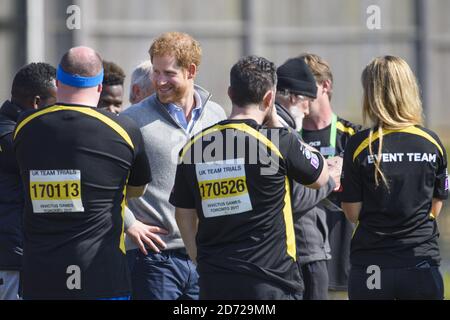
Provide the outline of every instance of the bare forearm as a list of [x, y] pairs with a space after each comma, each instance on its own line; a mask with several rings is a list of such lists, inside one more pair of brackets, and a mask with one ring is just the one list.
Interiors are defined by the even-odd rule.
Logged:
[[431, 214], [435, 217], [433, 218], [437, 218], [439, 215], [443, 205], [443, 201], [439, 199], [433, 198], [432, 201]]
[[196, 242], [197, 226], [198, 222], [197, 213], [195, 209], [190, 209], [176, 208], [175, 216], [180, 232], [182, 238], [185, 245], [187, 251], [192, 261], [196, 264], [197, 251]]
[[309, 185], [306, 186], [313, 189], [318, 189], [323, 186], [328, 182], [329, 177], [328, 166], [325, 160], [322, 155], [318, 154], [316, 154], [320, 157], [322, 157], [323, 165], [321, 173], [315, 182]]
[[139, 186], [133, 186], [127, 185], [126, 190], [126, 194], [128, 199], [130, 198], [134, 198], [141, 197], [144, 193], [146, 189], [147, 185]]
[[129, 208], [125, 206], [124, 211], [124, 227], [126, 232], [132, 225], [133, 225], [136, 220], [136, 219], [133, 213]]
[[350, 222], [355, 223], [358, 221], [360, 212], [362, 207], [362, 203], [360, 202], [351, 203], [347, 202], [348, 203], [344, 202], [343, 201], [341, 205], [346, 217]]

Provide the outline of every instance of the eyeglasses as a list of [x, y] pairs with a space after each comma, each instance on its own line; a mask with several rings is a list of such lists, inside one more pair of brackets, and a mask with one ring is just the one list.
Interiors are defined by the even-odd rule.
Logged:
[[297, 99], [297, 102], [302, 102], [307, 101], [312, 102], [314, 99], [313, 98], [302, 95], [294, 94], [291, 93], [290, 95], [296, 99]]
[[306, 96], [293, 93], [286, 89], [282, 91], [281, 90], [281, 94], [287, 97], [288, 96], [294, 97], [301, 102], [306, 101], [312, 101], [315, 99]]
[[299, 100], [302, 101], [309, 100], [313, 100], [310, 98], [302, 95], [290, 94]]

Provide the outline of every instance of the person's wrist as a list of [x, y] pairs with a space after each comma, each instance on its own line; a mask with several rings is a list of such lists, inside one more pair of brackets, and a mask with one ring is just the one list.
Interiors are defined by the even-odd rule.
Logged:
[[127, 207], [125, 207], [124, 220], [124, 228], [125, 232], [132, 226], [137, 222], [137, 220], [131, 210]]

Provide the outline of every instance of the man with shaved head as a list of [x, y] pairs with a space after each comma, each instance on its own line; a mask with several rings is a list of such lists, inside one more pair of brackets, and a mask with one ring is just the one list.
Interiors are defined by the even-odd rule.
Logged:
[[57, 104], [27, 114], [19, 121], [14, 133], [14, 145], [25, 190], [23, 286], [24, 299], [110, 299], [119, 300], [130, 299], [130, 285], [123, 234], [125, 198], [140, 196], [151, 179], [150, 170], [139, 128], [129, 118], [114, 115], [107, 111], [96, 109], [102, 88], [103, 72], [101, 56], [89, 47], [77, 47], [69, 50], [62, 58], [57, 70]]

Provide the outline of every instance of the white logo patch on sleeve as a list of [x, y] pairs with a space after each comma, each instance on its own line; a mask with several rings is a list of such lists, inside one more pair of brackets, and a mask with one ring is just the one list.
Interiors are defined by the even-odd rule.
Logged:
[[318, 169], [319, 168], [320, 162], [317, 155], [316, 154], [312, 154], [312, 156], [310, 160], [310, 164], [316, 169]]

